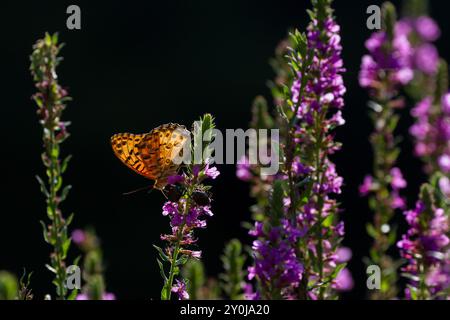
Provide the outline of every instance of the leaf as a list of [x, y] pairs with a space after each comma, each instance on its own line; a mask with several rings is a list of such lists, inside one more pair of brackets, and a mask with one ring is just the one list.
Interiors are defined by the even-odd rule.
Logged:
[[49, 193], [46, 187], [45, 182], [39, 177], [41, 176], [36, 175], [36, 179], [37, 179], [40, 186], [40, 189], [43, 194], [48, 198], [49, 197]]
[[66, 226], [69, 226], [72, 222], [74, 217], [74, 213], [71, 213], [67, 219], [66, 222]]
[[45, 267], [50, 271], [55, 274], [57, 274], [56, 268], [55, 270], [52, 266], [48, 265], [50, 264], [45, 264]]
[[186, 264], [186, 263], [189, 259], [189, 256], [185, 255], [183, 255], [178, 259], [176, 260], [175, 265], [178, 266]]
[[346, 267], [347, 263], [342, 263], [337, 266], [333, 272], [330, 277], [331, 279], [335, 279], [342, 270]]
[[333, 214], [329, 214], [322, 222], [322, 226], [326, 227], [327, 228], [331, 226], [334, 220], [334, 216]]
[[68, 185], [64, 187], [61, 193], [60, 198], [60, 202], [64, 201], [67, 197], [68, 194], [72, 187], [71, 185]]
[[169, 299], [168, 295], [167, 284], [167, 282], [163, 287], [161, 291], [161, 300], [167, 300]]
[[78, 289], [73, 289], [67, 298], [67, 300], [75, 300], [77, 296], [78, 292]]
[[43, 231], [43, 237], [45, 241], [46, 242], [50, 244], [48, 237], [48, 233], [46, 225], [41, 219], [40, 222], [40, 223], [42, 227]]
[[395, 225], [390, 232], [388, 236], [388, 241], [390, 245], [394, 244], [396, 242], [397, 238], [397, 228]]
[[63, 173], [67, 170], [68, 164], [72, 157], [72, 155], [68, 155], [63, 161], [61, 165], [61, 173]]
[[410, 292], [411, 300], [418, 300], [418, 292], [417, 288], [411, 285], [407, 285], [407, 288], [408, 286]]
[[373, 238], [377, 238], [379, 233], [371, 223], [367, 223], [366, 226], [366, 230], [367, 234]]
[[74, 259], [72, 264], [76, 266], [80, 265], [79, 264], [79, 262], [82, 256], [80, 255], [78, 256]]
[[155, 245], [152, 246], [158, 251], [160, 258], [161, 256], [162, 261], [168, 261], [170, 260], [168, 256], [163, 252], [162, 248], [159, 247]]
[[277, 221], [283, 216], [284, 212], [284, 205], [283, 203], [284, 197], [283, 182], [280, 180], [276, 180], [273, 185], [273, 191], [271, 197], [271, 216]]
[[165, 274], [164, 268], [163, 264], [160, 259], [157, 259], [157, 262], [160, 269], [160, 273], [165, 283], [166, 281], [167, 283], [167, 279], [168, 280], [166, 275]]
[[67, 254], [71, 244], [71, 238], [67, 239], [63, 242], [62, 247], [62, 259], [65, 259], [67, 256]]

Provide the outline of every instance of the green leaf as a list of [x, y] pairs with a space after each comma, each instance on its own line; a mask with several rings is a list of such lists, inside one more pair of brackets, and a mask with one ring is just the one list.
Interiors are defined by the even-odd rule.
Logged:
[[176, 260], [175, 265], [177, 266], [181, 266], [185, 264], [189, 260], [189, 256], [185, 255], [183, 255], [178, 259]]
[[160, 269], [160, 273], [165, 283], [166, 281], [167, 283], [167, 279], [168, 280], [166, 275], [165, 274], [164, 268], [163, 264], [160, 259], [157, 259], [157, 262]]
[[69, 226], [72, 222], [74, 217], [74, 213], [71, 213], [67, 219], [66, 222], [66, 226]]
[[71, 244], [71, 238], [65, 240], [64, 241], [62, 245], [62, 259], [65, 259], [67, 256], [67, 254]]
[[52, 43], [55, 45], [57, 45], [58, 41], [58, 34], [56, 31], [52, 36]]
[[345, 268], [347, 264], [346, 263], [342, 263], [337, 266], [333, 272], [330, 277], [332, 278], [330, 279], [335, 279], [340, 272]]
[[366, 230], [367, 234], [373, 238], [377, 238], [379, 233], [371, 223], [367, 223], [366, 226]]
[[166, 283], [163, 287], [161, 291], [161, 300], [167, 300], [169, 299], [167, 287], [169, 285]]
[[61, 193], [60, 198], [60, 202], [64, 201], [67, 198], [68, 194], [72, 187], [71, 185], [68, 185], [64, 187]]
[[410, 292], [411, 300], [418, 300], [418, 289], [415, 287], [411, 285], [407, 285], [407, 288], [408, 286]]
[[39, 177], [41, 176], [36, 175], [36, 178], [40, 186], [40, 189], [43, 194], [48, 198], [49, 197], [49, 193], [46, 187], [45, 182]]
[[62, 162], [61, 167], [61, 173], [64, 173], [67, 169], [69, 163], [72, 158], [72, 155], [68, 155]]
[[329, 214], [322, 222], [322, 226], [326, 227], [327, 228], [331, 226], [334, 220], [334, 216], [333, 214]]
[[279, 180], [276, 180], [273, 184], [273, 189], [271, 197], [270, 206], [271, 204], [271, 216], [274, 220], [277, 224], [279, 220], [283, 216], [284, 212], [284, 204], [283, 202], [284, 198], [283, 181]]
[[42, 227], [43, 231], [43, 237], [45, 241], [46, 242], [50, 244], [48, 237], [48, 233], [46, 225], [41, 219], [40, 222], [40, 223]]
[[77, 296], [78, 292], [78, 289], [73, 289], [70, 293], [67, 298], [67, 300], [75, 300]]
[[168, 261], [170, 260], [168, 256], [163, 252], [162, 248], [159, 247], [155, 245], [152, 246], [158, 251], [159, 255], [163, 262], [164, 261]]

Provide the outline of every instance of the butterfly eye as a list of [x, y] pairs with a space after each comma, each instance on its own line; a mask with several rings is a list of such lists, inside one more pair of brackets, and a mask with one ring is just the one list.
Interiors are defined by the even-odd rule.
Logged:
[[197, 205], [204, 206], [209, 205], [211, 202], [211, 200], [207, 193], [202, 191], [194, 191], [192, 194], [192, 198], [193, 198]]

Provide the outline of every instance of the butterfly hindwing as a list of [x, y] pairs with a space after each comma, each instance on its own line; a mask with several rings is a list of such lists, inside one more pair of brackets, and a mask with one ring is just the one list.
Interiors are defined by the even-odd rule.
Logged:
[[157, 170], [151, 170], [146, 164], [143, 160], [142, 157], [139, 146], [147, 134], [139, 134], [121, 133], [114, 135], [111, 139], [111, 144], [114, 152], [117, 157], [126, 165], [131, 169], [141, 175], [147, 178], [152, 179], [157, 179]]

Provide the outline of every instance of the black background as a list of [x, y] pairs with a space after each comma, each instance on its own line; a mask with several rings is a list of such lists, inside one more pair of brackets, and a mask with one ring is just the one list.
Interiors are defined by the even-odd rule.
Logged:
[[[265, 82], [273, 77], [268, 61], [289, 27], [303, 29], [309, 21], [305, 9], [310, 7], [309, 1], [203, 1], [186, 0], [161, 3], [152, 1], [2, 1], [0, 5], [1, 59], [0, 134], [2, 138], [0, 212], [0, 268], [20, 274], [23, 267], [34, 272], [32, 286], [38, 298], [53, 290], [50, 273], [43, 267], [48, 261], [49, 248], [43, 241], [39, 220], [46, 219], [44, 201], [34, 176], [43, 173], [41, 161], [41, 128], [37, 121], [35, 106], [29, 98], [35, 90], [28, 70], [31, 45], [46, 32], [60, 32], [60, 39], [67, 44], [62, 53], [64, 60], [58, 70], [61, 85], [67, 87], [73, 99], [63, 117], [72, 122], [70, 139], [63, 145], [63, 152], [74, 154], [64, 181], [73, 185], [73, 189], [63, 207], [65, 214], [76, 212], [74, 227], [94, 226], [102, 239], [107, 269], [106, 276], [108, 289], [122, 299], [159, 298], [161, 283], [152, 243], [160, 243], [159, 235], [168, 231], [168, 218], [161, 216], [162, 195], [156, 192], [122, 196], [123, 192], [147, 185], [148, 181], [127, 169], [111, 153], [109, 137], [116, 132], [145, 132], [162, 123], [177, 122], [188, 126], [203, 113], [211, 111], [217, 119], [218, 128], [248, 128], [251, 100], [258, 94], [270, 95]], [[334, 6], [338, 23], [342, 26], [343, 58], [348, 71], [345, 75], [347, 90], [344, 114], [347, 124], [337, 130], [337, 139], [344, 143], [344, 149], [334, 157], [338, 170], [345, 180], [341, 201], [346, 229], [345, 244], [353, 249], [354, 257], [350, 265], [356, 281], [355, 289], [344, 298], [364, 299], [365, 285], [365, 272], [362, 258], [367, 252], [370, 242], [365, 232], [365, 224], [370, 218], [365, 200], [358, 196], [357, 187], [371, 167], [371, 149], [367, 139], [371, 129], [367, 115], [366, 94], [358, 85], [357, 78], [361, 57], [365, 51], [363, 44], [370, 32], [366, 27], [366, 7], [382, 1], [352, 1], [336, 0]], [[207, 230], [198, 232], [208, 274], [213, 276], [221, 271], [220, 256], [225, 241], [237, 236], [249, 244], [251, 240], [239, 223], [250, 218], [248, 207], [252, 204], [246, 184], [235, 179], [235, 166], [223, 165], [219, 168], [222, 173], [214, 183], [214, 217], [210, 219]], [[406, 138], [399, 162], [409, 183], [407, 193], [410, 206], [424, 177], [420, 172], [420, 162], [411, 156], [411, 146]], [[441, 56], [448, 59], [450, 55], [447, 5], [444, 1], [432, 0], [432, 15], [439, 23], [443, 32], [438, 44]], [[82, 29], [77, 31], [66, 30], [66, 7], [74, 3], [80, 5], [82, 13]], [[406, 137], [410, 118], [406, 109], [399, 131]]]

